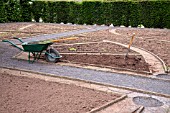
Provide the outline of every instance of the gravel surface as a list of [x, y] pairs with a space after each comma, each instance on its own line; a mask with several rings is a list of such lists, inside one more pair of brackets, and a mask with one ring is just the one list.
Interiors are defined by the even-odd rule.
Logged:
[[87, 29], [77, 30], [65, 32], [61, 33], [53, 34], [42, 35], [28, 38], [27, 39], [23, 39], [23, 41], [27, 42], [35, 40], [40, 40], [38, 41], [42, 40], [55, 39], [59, 38], [64, 37], [75, 35], [83, 33], [86, 33], [96, 31], [109, 29], [109, 27], [101, 26], [103, 27], [94, 27]]
[[165, 79], [170, 80], [170, 73], [168, 74], [160, 74], [156, 75], [156, 77]]
[[26, 61], [25, 61], [13, 59], [10, 58], [15, 55], [20, 51], [12, 47], [7, 44], [0, 42], [0, 63], [1, 61], [0, 66], [3, 67], [8, 67], [24, 69], [40, 72], [52, 74], [54, 74], [57, 76], [65, 76], [89, 81], [98, 82], [106, 84], [116, 85], [117, 86], [133, 88], [147, 91], [156, 92], [158, 93], [170, 95], [170, 83], [169, 81], [159, 80], [153, 80], [153, 79], [136, 76], [132, 76], [124, 74], [118, 74], [106, 72], [91, 70], [79, 68], [72, 67], [66, 66], [62, 66], [55, 64], [50, 64], [52, 63], [46, 64], [45, 64], [37, 62], [33, 64], [30, 64]]

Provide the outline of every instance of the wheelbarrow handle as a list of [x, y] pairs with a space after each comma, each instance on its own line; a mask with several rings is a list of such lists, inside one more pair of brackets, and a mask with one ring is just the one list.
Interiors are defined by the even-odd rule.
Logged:
[[24, 50], [12, 42], [8, 40], [2, 40], [2, 42], [7, 42], [11, 44], [13, 46], [22, 51], [24, 51]]
[[20, 39], [22, 38], [14, 37], [13, 38], [13, 39], [17, 39], [18, 40], [22, 43], [25, 43]]

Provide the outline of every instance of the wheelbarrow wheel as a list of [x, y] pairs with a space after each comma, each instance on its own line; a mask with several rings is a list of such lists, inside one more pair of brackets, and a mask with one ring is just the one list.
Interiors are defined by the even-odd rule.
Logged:
[[[45, 58], [47, 62], [54, 62], [55, 63], [59, 61], [59, 58], [53, 58], [56, 57], [60, 57], [60, 56], [59, 52], [54, 49], [50, 49], [48, 50], [47, 50], [45, 54]], [[50, 55], [49, 56], [49, 54], [50, 54]], [[53, 56], [55, 57], [52, 57]]]

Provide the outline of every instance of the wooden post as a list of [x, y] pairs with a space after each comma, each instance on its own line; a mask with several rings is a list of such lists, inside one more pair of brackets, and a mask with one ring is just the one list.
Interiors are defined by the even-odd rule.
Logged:
[[130, 42], [128, 46], [128, 49], [126, 53], [125, 58], [127, 57], [130, 50], [130, 48], [133, 42], [135, 35], [135, 33], [133, 33], [132, 38], [131, 36]]

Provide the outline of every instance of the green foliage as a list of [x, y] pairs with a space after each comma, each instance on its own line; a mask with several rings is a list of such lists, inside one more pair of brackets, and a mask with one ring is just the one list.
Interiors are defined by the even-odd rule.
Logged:
[[44, 7], [46, 7], [44, 2], [33, 2], [32, 6], [31, 4], [31, 8], [32, 10], [31, 11], [33, 15], [34, 20], [37, 22], [39, 22], [39, 20], [43, 15]]
[[55, 17], [54, 22], [58, 23], [62, 22], [67, 23], [68, 22], [69, 10], [69, 3], [67, 2], [56, 2], [54, 3], [55, 5], [55, 11], [54, 9]]
[[69, 9], [68, 18], [68, 22], [75, 24], [73, 23], [82, 24], [83, 24], [83, 18], [82, 14], [83, 16], [82, 11], [82, 4], [79, 4], [75, 2], [69, 2]]
[[93, 21], [94, 18], [92, 17], [96, 15], [93, 15], [95, 11], [94, 7], [95, 9], [95, 2], [83, 2], [82, 7], [82, 13], [83, 23], [89, 24], [93, 24], [94, 20]]
[[[53, 9], [54, 9], [53, 3], [49, 2], [48, 2], [44, 4], [44, 8], [42, 12], [42, 18], [44, 22], [51, 22], [52, 24], [53, 20], [55, 13], [53, 13]], [[38, 11], [38, 10], [37, 9], [37, 11]]]
[[7, 12], [5, 8], [5, 2], [1, 1], [0, 2], [0, 13], [1, 11], [0, 16], [0, 23], [8, 22], [7, 21]]
[[29, 2], [32, 0], [1, 0], [0, 3], [0, 22], [22, 22], [22, 21], [26, 22], [30, 22], [32, 20], [31, 9], [31, 4]]
[[146, 27], [150, 28], [151, 27], [160, 28], [167, 27], [167, 24], [169, 29], [170, 27], [170, 20], [169, 22], [170, 16], [170, 2], [164, 1], [166, 2], [159, 2], [161, 1], [153, 2], [149, 2], [145, 1], [147, 2], [141, 2], [139, 5], [139, 12], [140, 16], [139, 16], [141, 24], [142, 24]]
[[8, 22], [14, 22], [21, 21], [21, 8], [18, 1], [13, 0], [9, 0], [5, 5], [5, 9], [7, 13], [7, 18]]
[[142, 23], [141, 20], [142, 20], [141, 17], [142, 13], [141, 15], [142, 12], [140, 6], [140, 4], [136, 2], [129, 2], [129, 8], [128, 12], [129, 14], [128, 19], [129, 17], [129, 23], [128, 24], [133, 27], [135, 27], [141, 24]]
[[83, 23], [90, 24], [97, 24], [99, 25], [104, 24], [108, 25], [113, 24], [114, 26], [118, 26], [120, 25], [137, 27], [137, 26], [142, 24], [146, 27], [151, 28], [170, 28], [170, 1], [151, 1], [133, 2], [130, 0], [125, 0], [128, 2], [98, 2], [100, 1], [89, 2], [85, 1], [81, 2], [58, 2], [34, 1], [33, 4], [28, 3], [32, 0], [20, 0], [20, 4], [17, 0], [2, 0], [4, 1], [0, 1], [0, 12], [1, 10], [0, 18], [0, 22], [15, 22], [22, 21], [27, 22], [32, 20], [33, 17], [38, 23], [40, 18], [42, 18], [43, 22], [58, 23], [65, 22], [63, 23], [85, 24]]
[[112, 21], [114, 25], [126, 25], [126, 27], [128, 23], [126, 23], [128, 16], [128, 9], [129, 11], [127, 4], [128, 6], [128, 2], [114, 2], [110, 3], [112, 4], [112, 11], [111, 18], [114, 20]]
[[32, 0], [20, 0], [21, 12], [22, 17], [22, 21], [27, 22], [28, 22], [32, 21], [31, 8], [31, 4], [29, 2]]

